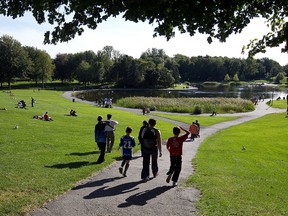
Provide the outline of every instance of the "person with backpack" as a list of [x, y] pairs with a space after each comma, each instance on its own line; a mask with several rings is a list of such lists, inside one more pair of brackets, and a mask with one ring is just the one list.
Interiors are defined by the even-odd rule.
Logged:
[[103, 119], [102, 116], [98, 116], [97, 119], [98, 123], [95, 126], [95, 131], [94, 129], [95, 137], [95, 142], [96, 142], [98, 147], [100, 151], [100, 154], [98, 159], [96, 163], [96, 164], [100, 164], [104, 162], [105, 160], [106, 141], [106, 135], [105, 128], [106, 124], [101, 120]]
[[161, 134], [160, 130], [156, 129], [155, 127], [156, 123], [156, 119], [149, 119], [148, 123], [149, 125], [148, 127], [144, 128], [142, 133], [143, 143], [142, 153], [143, 161], [143, 165], [141, 173], [141, 178], [143, 181], [147, 181], [151, 178], [149, 177], [150, 173], [150, 166], [149, 168], [150, 162], [150, 158], [151, 160], [152, 172], [154, 179], [158, 174], [158, 150], [159, 152], [159, 157], [163, 156], [162, 155], [162, 141]]

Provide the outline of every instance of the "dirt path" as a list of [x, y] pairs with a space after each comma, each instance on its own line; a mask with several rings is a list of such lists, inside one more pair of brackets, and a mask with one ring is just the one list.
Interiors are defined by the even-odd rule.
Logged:
[[[140, 175], [142, 164], [142, 159], [139, 151], [135, 154], [127, 174], [128, 177], [123, 178], [118, 171], [121, 161], [117, 161], [102, 171], [84, 180], [76, 187], [52, 201], [39, 210], [30, 213], [29, 215], [39, 215], [76, 216], [83, 215], [106, 216], [118, 216], [137, 215], [141, 216], [154, 215], [158, 215], [173, 216], [178, 215], [185, 216], [197, 215], [197, 211], [195, 207], [195, 203], [199, 198], [200, 192], [193, 188], [188, 188], [181, 186], [193, 172], [191, 161], [195, 155], [199, 146], [204, 139], [220, 130], [258, 118], [267, 114], [274, 113], [285, 112], [285, 110], [275, 109], [268, 107], [263, 101], [257, 106], [255, 111], [248, 113], [234, 114], [242, 117], [232, 121], [220, 123], [209, 127], [201, 127], [201, 137], [193, 142], [188, 141], [184, 143], [182, 169], [177, 187], [173, 187], [165, 182], [166, 176], [170, 162], [168, 152], [163, 145], [163, 155], [159, 160], [159, 168], [160, 172], [158, 176], [145, 183], [140, 181]], [[63, 96], [72, 101], [71, 92], [65, 92]], [[139, 110], [120, 108], [119, 109], [130, 111], [139, 112]], [[77, 101], [85, 102], [91, 104], [95, 103], [89, 102], [74, 98]]]

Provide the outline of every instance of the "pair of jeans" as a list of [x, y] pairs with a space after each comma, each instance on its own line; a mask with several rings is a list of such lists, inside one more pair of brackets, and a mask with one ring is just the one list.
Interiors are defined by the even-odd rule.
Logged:
[[170, 168], [168, 172], [167, 171], [167, 175], [172, 175], [173, 173], [172, 180], [173, 182], [177, 182], [182, 168], [182, 156], [180, 155], [178, 156], [170, 156]]
[[107, 134], [106, 138], [107, 150], [107, 152], [111, 152], [113, 147], [115, 138], [115, 134], [114, 131], [107, 131], [106, 134], [107, 132], [106, 136]]
[[143, 148], [142, 150], [143, 164], [141, 175], [141, 179], [145, 179], [149, 177], [150, 173], [150, 158], [152, 163], [151, 169], [152, 167], [152, 172], [155, 177], [158, 172], [158, 148], [156, 147], [152, 149]]
[[100, 153], [99, 157], [97, 161], [97, 163], [101, 163], [104, 162], [105, 159], [103, 158], [105, 157], [106, 143], [98, 142], [97, 145], [100, 151]]

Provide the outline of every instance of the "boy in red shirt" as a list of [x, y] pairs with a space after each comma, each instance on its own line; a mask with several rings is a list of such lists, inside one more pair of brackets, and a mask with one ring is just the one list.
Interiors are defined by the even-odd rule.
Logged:
[[[177, 182], [181, 171], [182, 161], [182, 154], [183, 142], [187, 139], [189, 135], [189, 131], [180, 126], [178, 127], [174, 127], [173, 130], [174, 137], [170, 137], [167, 142], [167, 148], [170, 153], [170, 168], [168, 172], [167, 171], [168, 178], [167, 176], [166, 182], [169, 183], [172, 176], [173, 186], [177, 186]], [[187, 132], [183, 135], [179, 136], [181, 130]]]

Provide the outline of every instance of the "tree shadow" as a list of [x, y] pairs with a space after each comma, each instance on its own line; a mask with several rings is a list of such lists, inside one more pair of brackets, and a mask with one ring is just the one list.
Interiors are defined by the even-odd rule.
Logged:
[[84, 199], [90, 199], [99, 198], [103, 197], [120, 195], [126, 193], [139, 189], [138, 187], [136, 188], [137, 185], [142, 183], [142, 181], [138, 181], [134, 182], [130, 182], [119, 185], [113, 187], [105, 186], [98, 189], [86, 196], [84, 196]]
[[67, 168], [72, 169], [79, 168], [85, 166], [90, 165], [90, 162], [86, 161], [80, 161], [78, 162], [74, 162], [63, 164], [58, 164], [52, 165], [50, 166], [46, 165], [43, 167], [50, 168], [62, 169]]
[[147, 204], [147, 201], [155, 198], [165, 192], [174, 187], [170, 186], [160, 186], [162, 187], [158, 187], [151, 190], [146, 190], [146, 191], [135, 194], [129, 197], [125, 200], [127, 202], [122, 203], [117, 207], [122, 208], [128, 207], [134, 205], [143, 206]]
[[84, 156], [92, 154], [100, 154], [100, 151], [92, 151], [90, 152], [75, 152], [68, 154], [66, 154], [66, 156], [70, 155], [75, 156], [73, 155], [78, 156]]
[[83, 188], [94, 187], [100, 186], [113, 181], [123, 178], [124, 177], [115, 177], [113, 178], [103, 179], [95, 181], [91, 181], [81, 185], [75, 186], [77, 187], [72, 188], [72, 190], [78, 190]]

